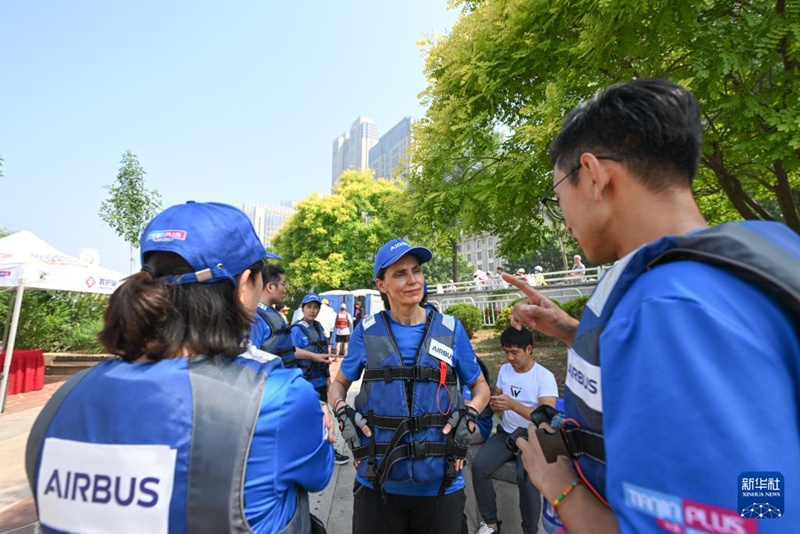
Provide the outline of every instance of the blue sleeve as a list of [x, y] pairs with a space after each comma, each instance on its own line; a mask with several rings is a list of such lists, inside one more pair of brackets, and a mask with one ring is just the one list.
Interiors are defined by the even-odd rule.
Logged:
[[245, 485], [245, 513], [254, 532], [277, 532], [283, 528], [294, 513], [296, 502], [296, 485], [312, 492], [322, 490], [329, 482], [334, 468], [332, 444], [328, 442], [318, 395], [309, 382], [303, 379], [300, 369], [273, 369], [267, 380], [262, 409], [257, 422], [247, 466]]
[[251, 324], [248, 337], [252, 345], [260, 349], [264, 339], [266, 339], [265, 328], [269, 327], [262, 318], [256, 314]]
[[359, 379], [366, 365], [366, 354], [363, 335], [363, 320], [355, 327], [351, 336], [347, 354], [342, 361], [340, 369], [343, 374], [349, 381], [353, 382]]
[[292, 344], [297, 348], [306, 348], [309, 344], [309, 340], [307, 336], [305, 336], [301, 328], [296, 326], [291, 328], [291, 336]]
[[[621, 533], [652, 531], [656, 521], [641, 504], [648, 497], [692, 507], [683, 509], [685, 522], [724, 509], [724, 521], [738, 521], [739, 474], [746, 471], [782, 472], [787, 488], [790, 480], [800, 480], [800, 401], [798, 386], [800, 342], [789, 318], [760, 291], [740, 279], [709, 266], [690, 266], [691, 262], [675, 262], [671, 278], [656, 276], [659, 266], [634, 285], [614, 312], [614, 318], [601, 335], [603, 400], [609, 499], [620, 521]], [[800, 510], [789, 504], [786, 492], [786, 514], [780, 519], [758, 520], [759, 533], [800, 531]]]
[[456, 324], [454, 340], [455, 370], [461, 383], [467, 385], [472, 385], [482, 373], [479, 365], [477, 361], [475, 353], [464, 328], [460, 321], [456, 320]]

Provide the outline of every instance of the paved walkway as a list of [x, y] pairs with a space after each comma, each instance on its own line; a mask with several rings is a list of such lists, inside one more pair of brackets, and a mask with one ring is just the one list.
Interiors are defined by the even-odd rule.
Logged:
[[[44, 390], [8, 396], [5, 413], [0, 416], [0, 534], [38, 534], [39, 530], [34, 503], [30, 493], [24, 469], [24, 453], [29, 431], [41, 409], [57, 389], [63, 384], [63, 379], [46, 378]], [[311, 512], [325, 522], [328, 534], [349, 534], [352, 530], [352, 510], [353, 504], [352, 489], [355, 476], [355, 467], [350, 463], [336, 467], [328, 486], [320, 492], [310, 494]], [[361, 385], [360, 381], [353, 384], [348, 393], [348, 402], [352, 405]], [[352, 456], [337, 431], [337, 442], [335, 446], [339, 452]], [[331, 367], [332, 377], [338, 372], [339, 363], [333, 363]], [[515, 526], [508, 525], [509, 532], [515, 532]], [[545, 532], [540, 524], [540, 532]]]
[[[0, 415], [0, 490], [0, 534], [26, 534], [39, 532], [35, 507], [24, 470], [24, 454], [29, 432], [42, 407], [63, 383], [63, 378], [46, 384], [43, 390], [8, 396], [4, 414]], [[351, 463], [335, 467], [334, 473], [327, 487], [322, 492], [310, 494], [311, 511], [325, 523], [329, 534], [347, 534], [351, 532], [352, 492], [355, 469]], [[337, 450], [351, 456], [343, 440], [339, 437], [335, 446]], [[360, 381], [351, 387], [348, 397], [351, 404], [360, 388]], [[339, 363], [333, 363], [331, 371], [333, 376], [338, 372]]]

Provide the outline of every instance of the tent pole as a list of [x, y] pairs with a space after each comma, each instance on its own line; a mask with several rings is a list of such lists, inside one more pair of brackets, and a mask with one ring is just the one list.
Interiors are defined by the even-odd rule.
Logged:
[[[9, 331], [10, 333], [10, 324], [12, 319], [12, 315], [14, 307], [10, 305], [11, 298], [9, 299], [9, 303], [6, 320], [4, 324], [4, 331], [2, 339], [2, 343], [0, 346], [0, 352], [2, 352], [2, 349], [7, 346]], [[17, 288], [13, 288], [13, 294], [16, 295]]]
[[24, 268], [21, 273], [19, 286], [17, 287], [13, 313], [12, 317], [8, 342], [8, 346], [4, 347], [6, 354], [3, 369], [2, 379], [0, 381], [0, 414], [4, 413], [7, 396], [8, 378], [11, 366], [20, 312], [25, 283], [24, 274]]

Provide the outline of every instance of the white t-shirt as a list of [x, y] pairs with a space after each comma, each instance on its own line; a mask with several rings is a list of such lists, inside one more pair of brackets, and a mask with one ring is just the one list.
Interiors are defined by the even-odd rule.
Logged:
[[[535, 408], [539, 403], [540, 397], [558, 397], [558, 387], [553, 373], [536, 362], [531, 369], [523, 373], [516, 372], [510, 364], [506, 363], [502, 365], [498, 373], [496, 384], [499, 389], [509, 397], [527, 407]], [[528, 426], [530, 421], [513, 410], [509, 409], [503, 412], [502, 427], [506, 432], [511, 433], [518, 428]]]

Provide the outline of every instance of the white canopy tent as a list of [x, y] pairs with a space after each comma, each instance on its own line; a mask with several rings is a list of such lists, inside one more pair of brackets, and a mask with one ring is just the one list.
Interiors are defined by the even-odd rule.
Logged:
[[3, 336], [3, 347], [6, 353], [0, 385], [0, 413], [4, 412], [8, 380], [10, 370], [23, 294], [26, 289], [49, 290], [106, 294], [111, 294], [126, 275], [112, 270], [89, 264], [60, 251], [28, 231], [21, 231], [0, 239], [0, 291], [16, 290], [15, 299], [10, 307]]

